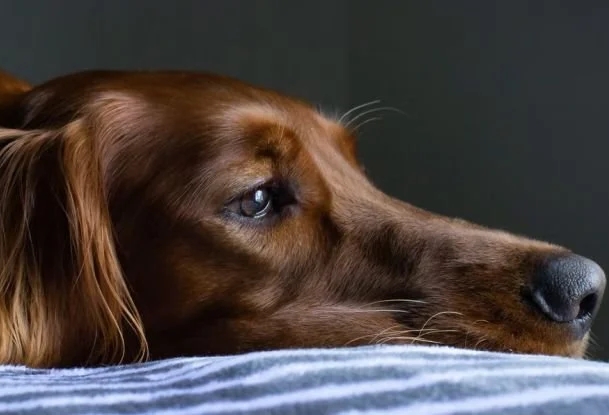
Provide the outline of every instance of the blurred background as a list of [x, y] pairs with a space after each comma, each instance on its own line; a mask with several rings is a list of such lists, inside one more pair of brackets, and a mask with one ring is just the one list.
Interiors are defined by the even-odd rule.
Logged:
[[[581, 254], [593, 258], [609, 271], [609, 24], [609, 1], [588, 1], [387, 0], [239, 0], [189, 1], [143, 0], [90, 2], [79, 0], [0, 0], [0, 67], [35, 83], [69, 72], [93, 68], [166, 69], [192, 69], [219, 72], [312, 101], [332, 113], [377, 99], [408, 114], [385, 113], [380, 121], [367, 123], [361, 130], [361, 156], [376, 183], [388, 193], [426, 209], [566, 245]], [[609, 298], [606, 302], [594, 329], [598, 344], [594, 357], [609, 361]]]

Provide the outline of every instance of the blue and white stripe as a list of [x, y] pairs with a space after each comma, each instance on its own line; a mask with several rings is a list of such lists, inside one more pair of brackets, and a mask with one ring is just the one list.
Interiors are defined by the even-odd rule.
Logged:
[[11, 366], [0, 367], [0, 413], [31, 414], [224, 414], [428, 414], [433, 415], [456, 414], [564, 414], [609, 415], [609, 364], [553, 357], [512, 355], [437, 347], [409, 346], [369, 346], [360, 348], [285, 350], [209, 358], [180, 358], [134, 365], [90, 369], [36, 370]]

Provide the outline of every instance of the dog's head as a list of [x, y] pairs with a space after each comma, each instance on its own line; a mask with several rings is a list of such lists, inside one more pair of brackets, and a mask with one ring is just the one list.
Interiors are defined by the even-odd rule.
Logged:
[[598, 265], [563, 248], [432, 214], [381, 193], [367, 178], [357, 160], [355, 134], [339, 120], [329, 119], [302, 102], [227, 78], [205, 74], [169, 72], [90, 72], [60, 78], [27, 91], [11, 89], [0, 105], [0, 191], [1, 258], [4, 263], [0, 279], [0, 361], [44, 365], [115, 362], [124, 354], [132, 360], [145, 348], [156, 358], [179, 355], [229, 353], [281, 347], [338, 346], [378, 343], [437, 343], [479, 349], [580, 356], [584, 353], [590, 326], [604, 291], [605, 277]]

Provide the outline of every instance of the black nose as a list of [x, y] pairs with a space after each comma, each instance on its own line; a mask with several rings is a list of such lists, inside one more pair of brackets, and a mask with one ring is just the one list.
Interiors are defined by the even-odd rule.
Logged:
[[545, 260], [537, 270], [532, 280], [532, 298], [534, 303], [545, 316], [556, 322], [565, 323], [580, 322], [585, 330], [589, 328], [598, 309], [603, 295], [606, 283], [605, 275], [600, 266], [593, 261], [577, 255], [564, 255]]

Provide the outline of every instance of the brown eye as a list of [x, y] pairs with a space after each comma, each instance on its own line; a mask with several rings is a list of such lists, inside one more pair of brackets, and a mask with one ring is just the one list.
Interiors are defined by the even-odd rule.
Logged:
[[286, 183], [277, 180], [273, 180], [252, 188], [248, 191], [230, 199], [224, 207], [223, 212], [228, 213], [230, 218], [248, 221], [245, 223], [267, 225], [274, 224], [280, 219], [290, 212], [289, 207], [298, 204], [290, 188]]
[[258, 188], [243, 195], [240, 200], [240, 204], [239, 206], [241, 215], [252, 218], [261, 218], [263, 217], [272, 210], [272, 199], [271, 194], [267, 188]]

